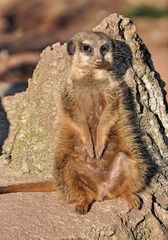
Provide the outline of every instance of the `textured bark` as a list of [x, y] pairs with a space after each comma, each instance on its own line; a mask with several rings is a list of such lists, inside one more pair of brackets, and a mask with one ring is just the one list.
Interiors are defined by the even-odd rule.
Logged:
[[[78, 232], [74, 239], [143, 239], [145, 240], [166, 239], [166, 228], [168, 227], [167, 202], [167, 191], [168, 128], [167, 104], [165, 98], [164, 82], [160, 78], [159, 74], [155, 70], [153, 66], [150, 54], [140, 38], [136, 33], [136, 29], [132, 22], [127, 18], [113, 14], [102, 21], [94, 30], [104, 32], [114, 39], [117, 47], [114, 56], [114, 71], [121, 77], [123, 77], [126, 83], [132, 90], [136, 107], [137, 116], [139, 119], [144, 139], [153, 158], [159, 166], [159, 170], [153, 179], [150, 187], [146, 189], [142, 196], [144, 203], [141, 211], [135, 209], [131, 211], [127, 210], [124, 203], [119, 209], [114, 201], [108, 201], [113, 204], [113, 208], [109, 209], [103, 213], [103, 202], [99, 210], [99, 217], [101, 210], [104, 217], [108, 215], [108, 222], [102, 218], [102, 227], [96, 226], [89, 215], [83, 219], [83, 224], [88, 221], [92, 223], [81, 232]], [[29, 82], [28, 90], [24, 93], [3, 99], [2, 104], [7, 113], [10, 124], [10, 131], [3, 148], [5, 156], [9, 159], [10, 166], [25, 172], [39, 172], [46, 173], [51, 171], [55, 152], [55, 143], [57, 140], [57, 130], [59, 127], [57, 123], [57, 112], [59, 95], [62, 83], [67, 77], [69, 73], [69, 56], [67, 55], [65, 45], [62, 46], [58, 43], [51, 47], [47, 47], [43, 52], [40, 60], [34, 72], [33, 77]], [[64, 224], [70, 224], [68, 221]]]

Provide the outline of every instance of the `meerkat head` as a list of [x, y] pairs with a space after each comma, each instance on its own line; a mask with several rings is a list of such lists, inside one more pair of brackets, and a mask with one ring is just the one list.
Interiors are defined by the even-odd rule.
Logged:
[[112, 50], [113, 46], [113, 41], [105, 34], [101, 32], [84, 31], [78, 33], [68, 42], [67, 46], [67, 50], [70, 56], [72, 56], [72, 61], [76, 68], [77, 67], [83, 69], [109, 69], [112, 64], [113, 60]]

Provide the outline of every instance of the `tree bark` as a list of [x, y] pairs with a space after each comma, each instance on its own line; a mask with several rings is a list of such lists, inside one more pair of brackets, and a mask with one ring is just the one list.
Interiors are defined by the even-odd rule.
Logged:
[[[168, 226], [167, 203], [168, 195], [166, 191], [168, 186], [167, 182], [168, 138], [168, 117], [167, 113], [168, 107], [165, 96], [164, 83], [160, 78], [159, 74], [155, 71], [150, 54], [137, 33], [135, 27], [130, 19], [114, 14], [103, 20], [94, 30], [104, 32], [115, 40], [116, 50], [114, 53], [114, 70], [119, 77], [123, 77], [127, 85], [131, 88], [133, 93], [137, 116], [139, 118], [144, 140], [150, 153], [155, 160], [159, 167], [159, 171], [153, 179], [149, 187], [141, 194], [144, 203], [141, 210], [136, 209], [129, 211], [124, 204], [120, 207], [113, 201], [108, 202], [114, 206], [110, 210], [111, 216], [103, 210], [103, 202], [99, 209], [104, 217], [108, 215], [108, 223], [103, 219], [102, 228], [93, 224], [91, 215], [85, 216], [84, 223], [89, 219], [91, 224], [83, 233], [79, 232], [76, 238], [86, 237], [82, 239], [138, 239], [149, 240], [162, 239], [166, 240], [166, 230]], [[57, 140], [57, 130], [59, 127], [57, 123], [57, 110], [59, 102], [59, 95], [62, 83], [68, 76], [69, 72], [69, 57], [66, 52], [66, 45], [61, 45], [58, 43], [51, 47], [47, 47], [43, 52], [40, 60], [29, 83], [28, 90], [24, 93], [3, 99], [2, 104], [7, 113], [8, 119], [10, 123], [10, 131], [3, 147], [4, 153], [9, 160], [10, 166], [25, 172], [41, 172], [45, 174], [51, 171], [55, 153], [55, 143]]]

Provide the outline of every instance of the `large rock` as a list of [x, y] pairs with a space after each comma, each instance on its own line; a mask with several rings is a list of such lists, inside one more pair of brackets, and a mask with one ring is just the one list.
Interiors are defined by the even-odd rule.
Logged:
[[[167, 182], [166, 178], [168, 153], [167, 142], [168, 144], [168, 126], [167, 105], [165, 98], [164, 83], [154, 69], [149, 52], [137, 34], [136, 29], [130, 19], [113, 14], [102, 21], [94, 30], [107, 33], [111, 38], [115, 39], [117, 48], [114, 54], [114, 70], [119, 77], [123, 77], [127, 85], [132, 88], [137, 113], [144, 136], [143, 136], [149, 151], [160, 167], [160, 172], [155, 177], [150, 188], [146, 190], [142, 196], [144, 200], [143, 211], [125, 211], [125, 206], [119, 211], [115, 221], [112, 213], [116, 215], [117, 204], [114, 203], [114, 209], [106, 209], [102, 206], [97, 216], [104, 216], [102, 220], [103, 231], [93, 225], [93, 220], [89, 217], [83, 218], [83, 224], [89, 220], [92, 224], [81, 233], [77, 234], [75, 239], [82, 237], [85, 239], [141, 239], [149, 240], [158, 239], [166, 239], [165, 231], [168, 222], [166, 214], [167, 204], [167, 199], [166, 188]], [[29, 86], [26, 92], [12, 97], [7, 97], [3, 99], [2, 103], [10, 123], [10, 131], [3, 147], [4, 153], [9, 160], [10, 166], [25, 172], [41, 172], [45, 174], [51, 171], [53, 164], [55, 152], [55, 144], [57, 140], [57, 131], [59, 127], [57, 120], [57, 110], [59, 103], [59, 96], [62, 84], [69, 75], [70, 59], [66, 52], [66, 45], [61, 46], [58, 42], [51, 47], [47, 47], [43, 52], [40, 60], [35, 70], [32, 78], [29, 82]], [[65, 225], [69, 226], [70, 222], [65, 220]], [[105, 215], [109, 219], [107, 223]], [[91, 235], [93, 230], [93, 235], [88, 236], [88, 232]], [[107, 212], [102, 215], [103, 211]]]

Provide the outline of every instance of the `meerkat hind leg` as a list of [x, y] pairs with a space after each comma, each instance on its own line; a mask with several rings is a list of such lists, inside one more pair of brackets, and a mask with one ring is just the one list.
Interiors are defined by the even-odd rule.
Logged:
[[85, 175], [78, 173], [74, 179], [71, 187], [72, 187], [74, 191], [78, 193], [78, 198], [77, 196], [75, 203], [76, 201], [75, 211], [79, 214], [86, 214], [89, 210], [91, 205], [95, 200], [96, 187], [89, 177], [88, 177]]
[[94, 197], [92, 192], [88, 192], [87, 190], [87, 194], [84, 196], [85, 195], [81, 196], [81, 200], [77, 203], [75, 207], [75, 211], [79, 214], [86, 214], [89, 210], [91, 205], [94, 201]]
[[141, 201], [138, 195], [135, 194], [136, 190], [135, 186], [137, 181], [138, 181], [137, 172], [136, 174], [137, 169], [132, 169], [129, 165], [130, 158], [123, 152], [118, 152], [114, 159], [113, 163], [111, 167], [111, 170], [108, 181], [108, 184], [112, 190], [110, 195], [114, 196], [112, 195], [120, 196], [125, 199], [127, 203], [129, 208], [132, 208], [140, 205]]

